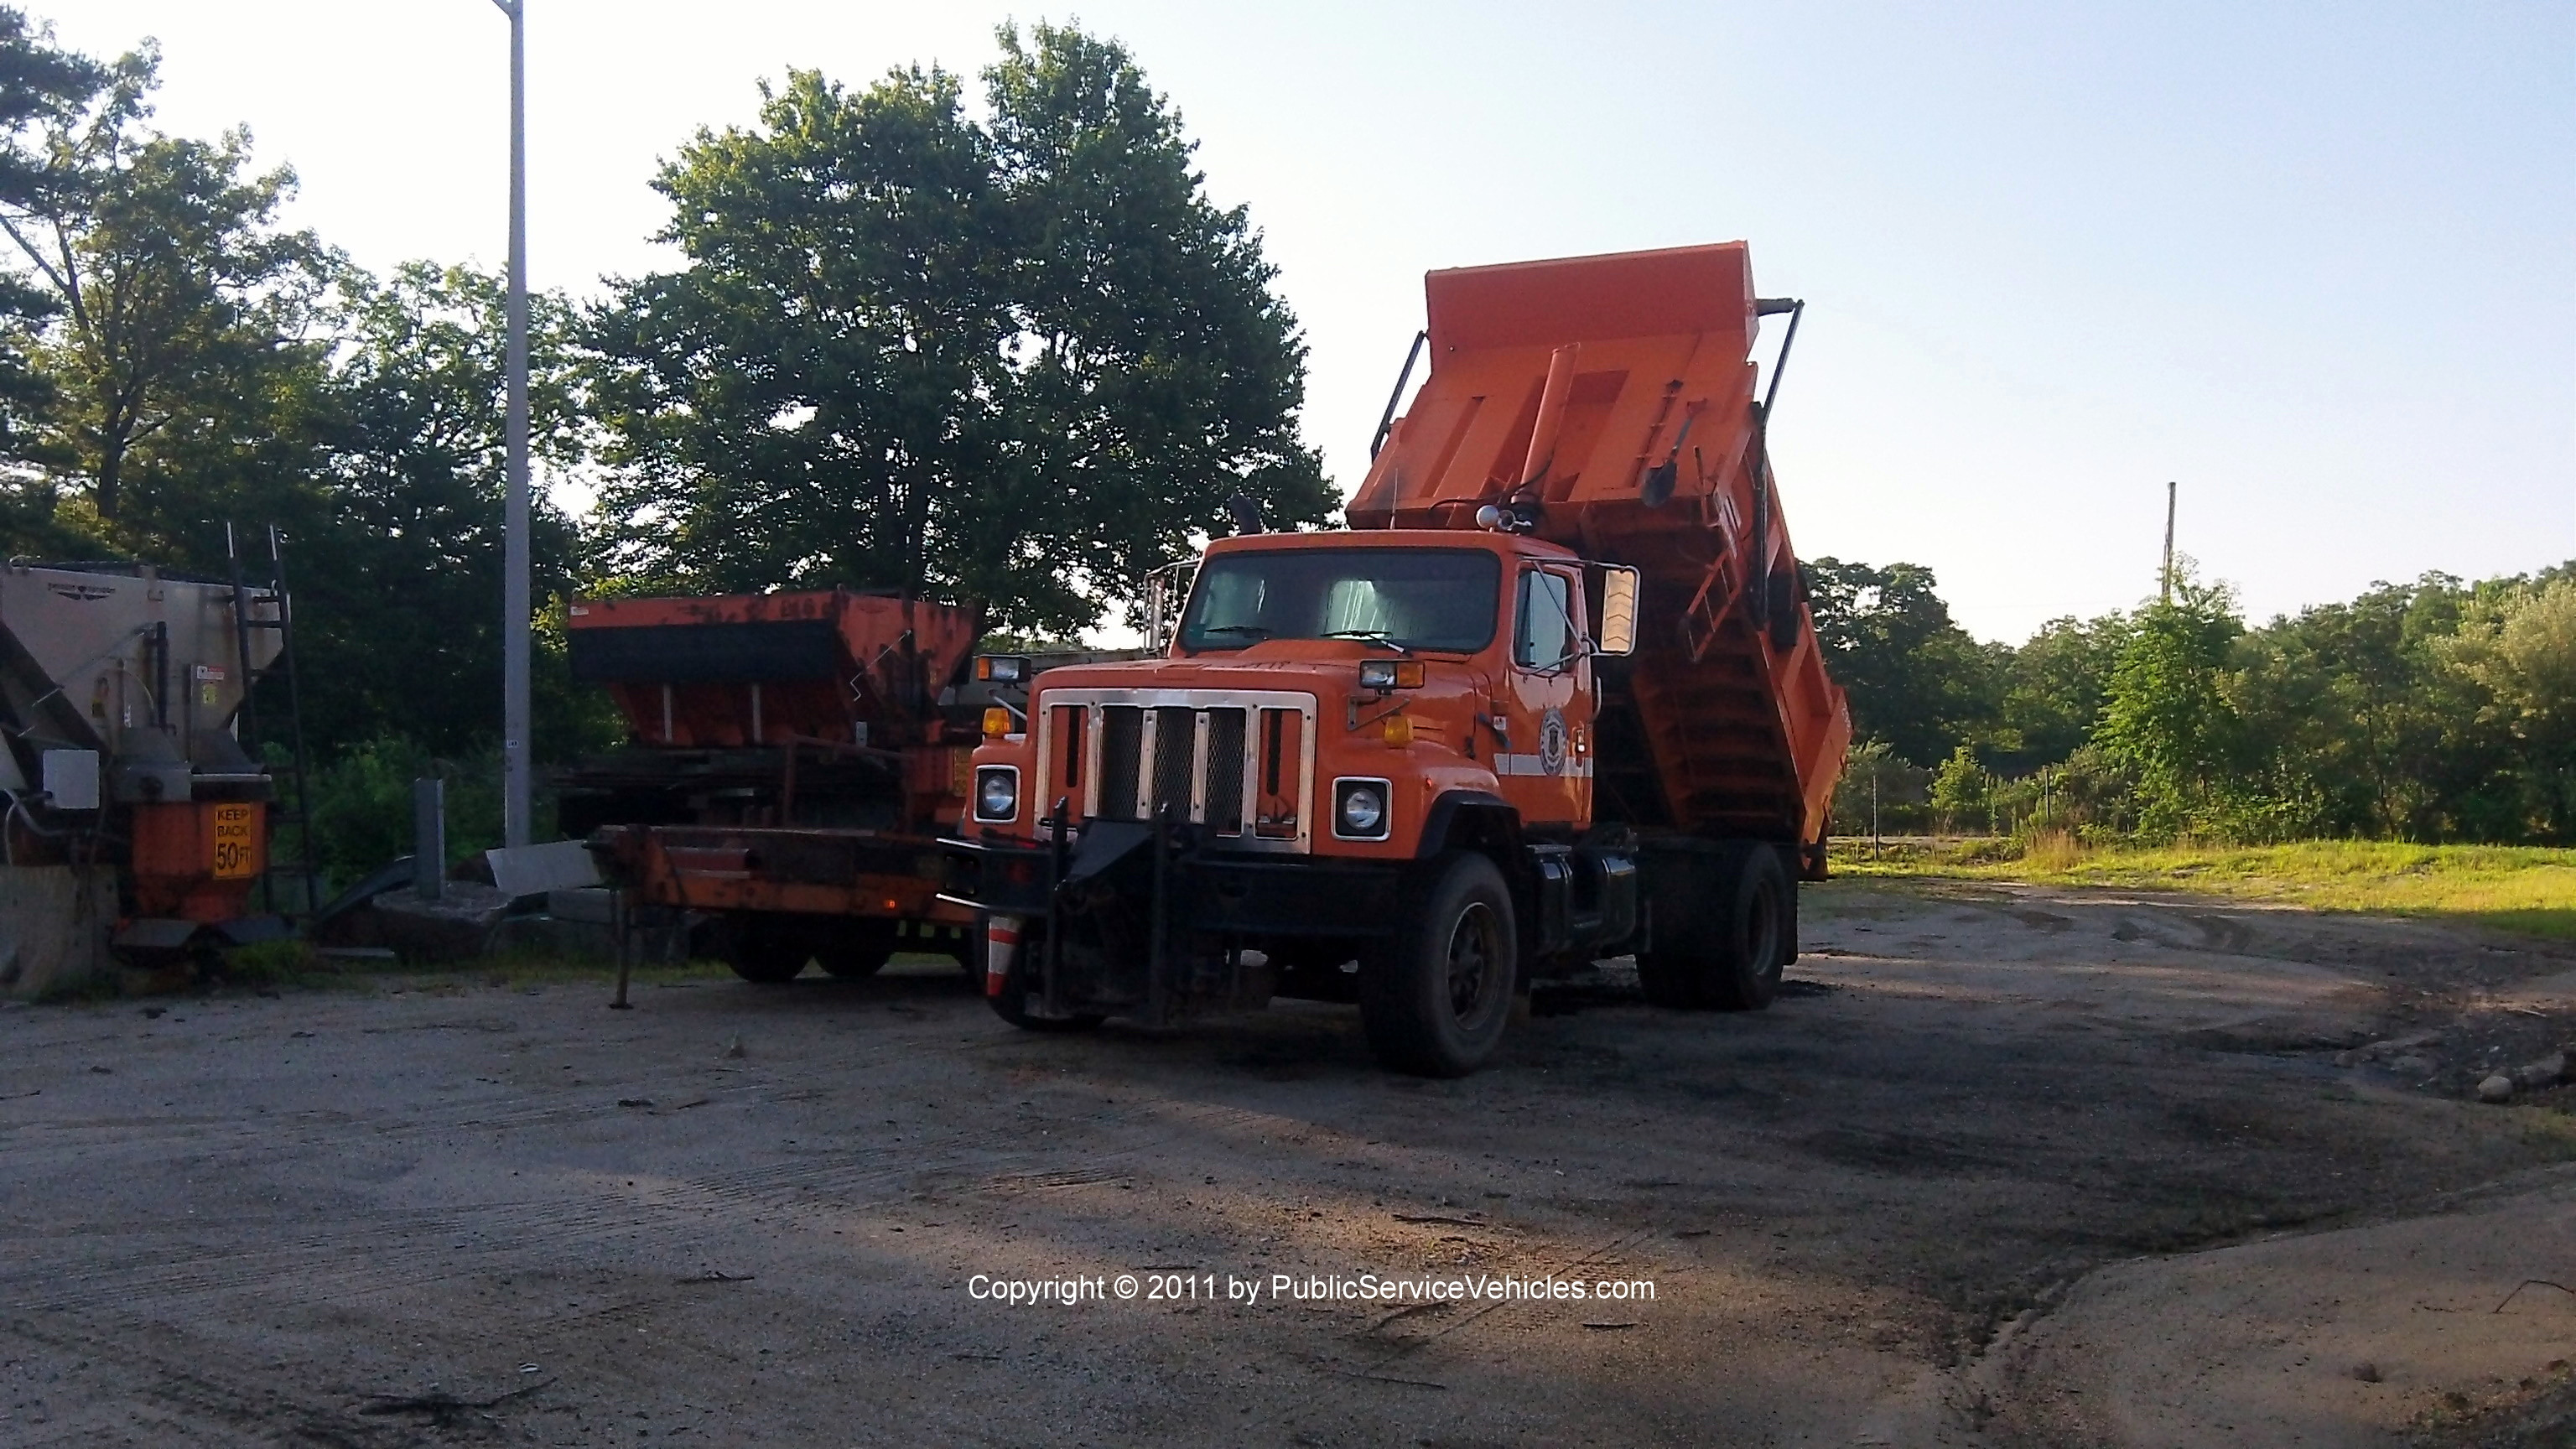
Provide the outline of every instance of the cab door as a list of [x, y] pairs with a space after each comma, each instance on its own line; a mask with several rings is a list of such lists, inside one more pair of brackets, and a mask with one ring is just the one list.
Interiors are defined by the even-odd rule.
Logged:
[[1591, 818], [1593, 725], [1590, 638], [1583, 615], [1583, 591], [1575, 566], [1524, 562], [1513, 589], [1513, 618], [1508, 678], [1509, 747], [1496, 757], [1497, 774], [1505, 795], [1531, 824], [1584, 825]]

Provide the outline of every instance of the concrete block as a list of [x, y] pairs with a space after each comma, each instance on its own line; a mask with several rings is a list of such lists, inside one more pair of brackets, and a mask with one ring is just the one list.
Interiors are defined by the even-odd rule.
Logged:
[[412, 889], [404, 886], [377, 896], [366, 910], [373, 916], [375, 943], [392, 949], [406, 964], [423, 964], [468, 959], [484, 955], [513, 897], [500, 889], [475, 882], [448, 881], [437, 900], [424, 900]]
[[494, 848], [485, 853], [496, 886], [512, 898], [600, 885], [601, 878], [594, 858], [582, 841], [567, 841], [515, 848]]
[[113, 973], [106, 939], [118, 898], [114, 870], [100, 865], [79, 873], [69, 866], [0, 867], [0, 994], [25, 999], [77, 988]]

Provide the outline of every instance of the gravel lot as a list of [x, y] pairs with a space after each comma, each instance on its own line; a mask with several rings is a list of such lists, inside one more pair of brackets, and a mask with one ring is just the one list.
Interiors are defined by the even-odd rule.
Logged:
[[[2495, 1108], [2467, 1100], [2470, 1082], [2576, 1036], [2576, 952], [2404, 924], [2154, 896], [1835, 884], [1810, 892], [1807, 953], [1772, 1011], [1708, 1017], [1647, 1010], [1623, 971], [1540, 996], [1495, 1069], [1457, 1083], [1390, 1078], [1372, 1067], [1350, 1009], [1298, 1002], [1165, 1034], [1021, 1035], [996, 1021], [952, 969], [903, 962], [878, 981], [761, 988], [714, 978], [640, 989], [625, 1013], [591, 980], [509, 986], [470, 976], [0, 1012], [0, 1442], [12, 1445], [837, 1444], [2249, 1444], [2550, 1443], [2576, 1347], [2576, 1295], [2518, 1281], [2576, 1282], [2575, 1129], [2556, 1088]], [[1277, 1282], [1392, 1280], [1652, 1284], [1650, 1299], [1283, 1300]], [[1092, 1282], [1099, 1302], [1015, 1304], [974, 1296], [983, 1282]]]

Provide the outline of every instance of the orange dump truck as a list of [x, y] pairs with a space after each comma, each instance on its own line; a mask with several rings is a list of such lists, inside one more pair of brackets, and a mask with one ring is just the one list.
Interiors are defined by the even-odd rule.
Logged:
[[868, 976], [899, 950], [972, 954], [970, 911], [939, 899], [940, 847], [962, 808], [985, 695], [968, 668], [981, 623], [975, 611], [888, 595], [836, 590], [718, 597], [584, 600], [569, 607], [567, 642], [573, 676], [606, 687], [628, 722], [626, 747], [582, 761], [559, 780], [559, 823], [568, 837], [588, 840], [610, 879], [640, 904], [698, 912], [709, 920], [709, 947], [749, 981], [783, 983], [815, 961], [835, 976]]
[[1797, 881], [1823, 877], [1828, 804], [1850, 730], [1844, 696], [1824, 670], [1768, 460], [1752, 349], [1760, 318], [1796, 308], [1755, 296], [1745, 246], [1733, 244], [1436, 272], [1427, 277], [1429, 376], [1404, 417], [1391, 421], [1342, 532], [1242, 533], [1210, 544], [1159, 658], [1052, 671], [1034, 686], [1025, 719], [978, 749], [952, 895], [986, 917], [986, 994], [1003, 1017], [1031, 1029], [1085, 1027], [1115, 1014], [1153, 1023], [1280, 994], [1357, 1001], [1373, 1049], [1390, 1068], [1437, 1076], [1472, 1071], [1495, 1051], [1516, 994], [1533, 980], [1632, 952], [1649, 1000], [1675, 1008], [1756, 1009], [1768, 1004], [1795, 949]]

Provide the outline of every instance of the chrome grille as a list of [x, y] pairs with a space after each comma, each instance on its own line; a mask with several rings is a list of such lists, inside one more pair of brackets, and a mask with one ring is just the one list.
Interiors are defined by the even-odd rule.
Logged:
[[1100, 763], [1095, 775], [1099, 782], [1099, 801], [1091, 813], [1106, 819], [1136, 819], [1136, 799], [1143, 742], [1143, 709], [1131, 706], [1109, 706], [1104, 710], [1100, 730]]
[[1148, 818], [1190, 819], [1195, 783], [1196, 728], [1197, 712], [1189, 708], [1168, 706], [1155, 709], [1153, 789]]
[[[1129, 690], [1069, 688], [1044, 690], [1039, 710], [1041, 778], [1035, 796], [1048, 799], [1067, 788], [1055, 775], [1094, 782], [1087, 793], [1076, 782], [1070, 792], [1092, 819], [1145, 820], [1167, 812], [1169, 820], [1200, 824], [1212, 835], [1245, 849], [1303, 851], [1311, 838], [1314, 696], [1278, 691]], [[1299, 747], [1282, 767], [1284, 793], [1271, 787], [1264, 810], [1295, 806], [1294, 826], [1272, 822], [1252, 832], [1254, 791], [1269, 784], [1253, 757], [1265, 738], [1278, 734], [1264, 722], [1280, 714], [1297, 716]], [[1088, 769], [1066, 762], [1064, 749], [1080, 750], [1089, 742]]]
[[1213, 708], [1207, 712], [1209, 738], [1206, 753], [1205, 823], [1218, 835], [1240, 835], [1244, 828], [1243, 803], [1247, 737], [1245, 709], [1237, 708]]

